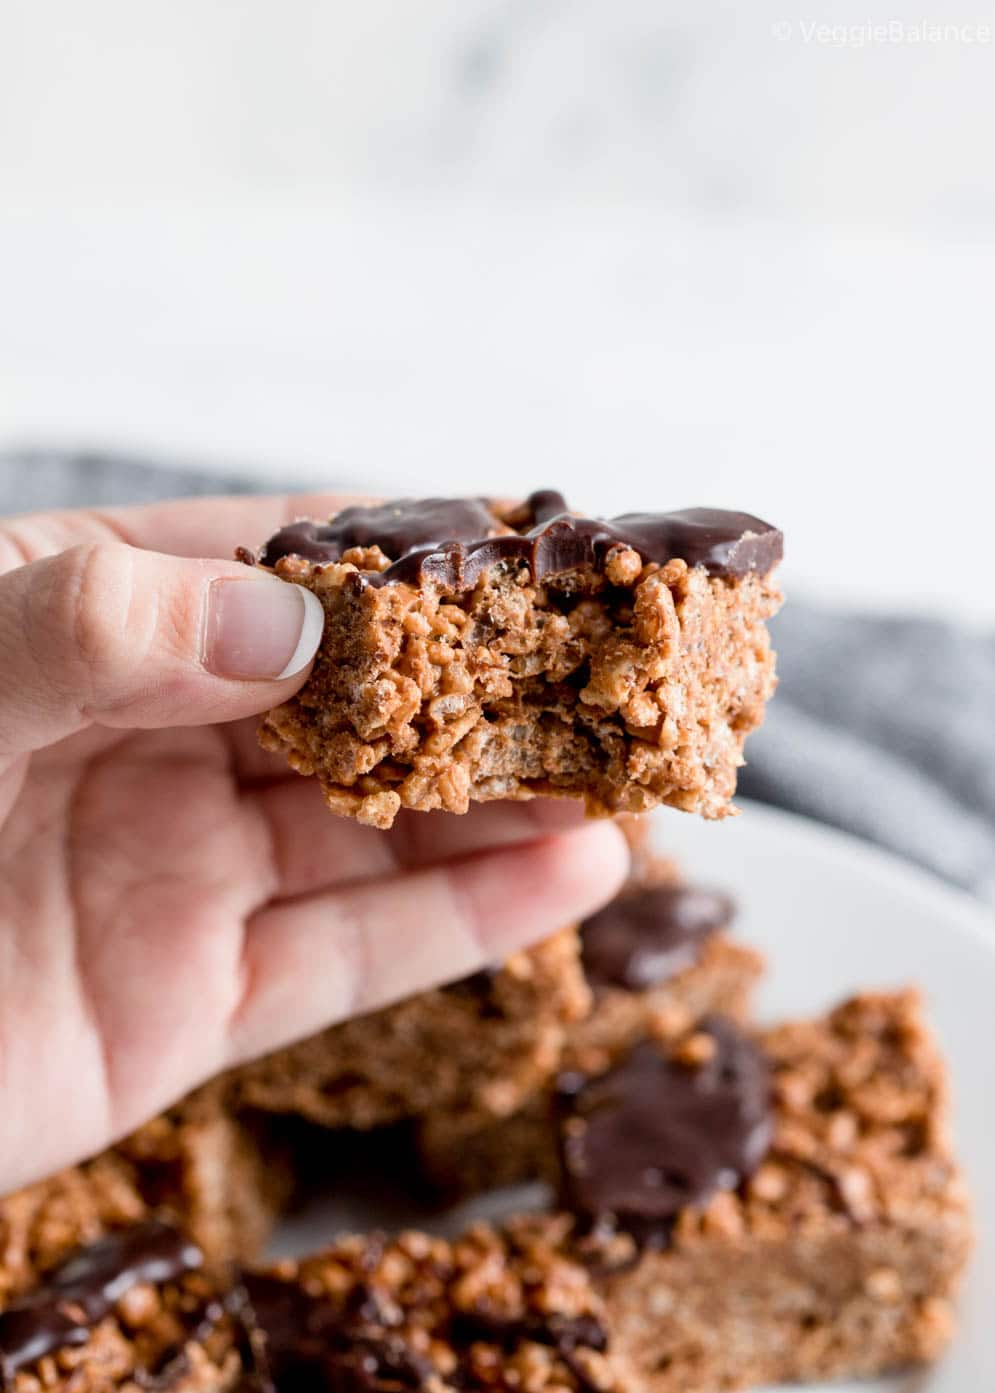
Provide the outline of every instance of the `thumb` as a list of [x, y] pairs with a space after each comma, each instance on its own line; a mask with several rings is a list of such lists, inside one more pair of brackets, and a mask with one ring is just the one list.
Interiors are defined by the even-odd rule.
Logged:
[[322, 636], [324, 616], [320, 601], [304, 589], [235, 563], [175, 558], [115, 543], [83, 544], [0, 576], [0, 756], [11, 757], [41, 748], [93, 724], [121, 728], [148, 728], [220, 722], [255, 714], [288, 698], [301, 685]]

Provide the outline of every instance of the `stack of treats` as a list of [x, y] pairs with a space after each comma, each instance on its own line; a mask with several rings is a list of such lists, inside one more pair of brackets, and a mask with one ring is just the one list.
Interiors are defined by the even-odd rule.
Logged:
[[[869, 1375], [936, 1359], [952, 1335], [956, 1289], [972, 1243], [968, 1200], [948, 1136], [945, 1072], [915, 991], [859, 994], [819, 1018], [760, 1028], [750, 1010], [764, 960], [730, 933], [735, 908], [722, 892], [686, 883], [678, 866], [652, 849], [646, 812], [663, 804], [715, 818], [727, 814], [746, 737], [775, 685], [766, 621], [777, 608], [781, 534], [750, 515], [699, 509], [602, 521], [576, 516], [549, 490], [507, 507], [473, 498], [349, 508], [328, 522], [296, 522], [241, 559], [315, 592], [326, 611], [325, 639], [306, 687], [262, 721], [261, 742], [317, 781], [332, 812], [387, 829], [401, 809], [462, 814], [472, 801], [579, 796], [593, 816], [617, 816], [631, 847], [631, 875], [620, 895], [591, 919], [474, 976], [335, 1027], [217, 1079], [103, 1154], [0, 1201], [0, 1388], [18, 1393], [223, 1393], [696, 1393]], [[347, 1235], [309, 1257], [267, 1264], [262, 1257], [271, 1227], [293, 1200], [299, 1179], [338, 1155], [337, 1188], [384, 1135], [396, 1162], [394, 1183], [450, 1201], [532, 1181], [541, 1205], [445, 1239], [420, 1230]]]

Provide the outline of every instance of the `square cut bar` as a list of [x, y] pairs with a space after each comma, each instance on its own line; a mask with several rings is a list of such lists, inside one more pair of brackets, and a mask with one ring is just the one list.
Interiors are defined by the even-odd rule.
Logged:
[[325, 634], [310, 679], [293, 699], [264, 717], [259, 738], [267, 749], [284, 752], [294, 769], [318, 778], [330, 809], [378, 827], [389, 827], [400, 807], [465, 813], [471, 801], [552, 796], [583, 797], [590, 813], [639, 812], [662, 803], [715, 818], [727, 814], [746, 735], [759, 723], [774, 686], [773, 658], [765, 625], [782, 598], [771, 575], [783, 552], [780, 532], [751, 515], [707, 509], [621, 516], [609, 522], [572, 516], [559, 495], [546, 490], [511, 508], [477, 499], [405, 501], [346, 509], [327, 523], [301, 522], [283, 528], [255, 555], [243, 549], [238, 555], [316, 593], [326, 610]]
[[577, 930], [568, 928], [536, 947], [516, 954], [503, 965], [447, 987], [432, 990], [372, 1014], [350, 1020], [234, 1071], [222, 1084], [232, 1107], [295, 1115], [327, 1127], [373, 1128], [440, 1108], [471, 1109], [492, 1118], [512, 1112], [547, 1081], [559, 1063], [566, 1027], [587, 1013], [591, 998], [580, 964]]
[[707, 1393], [782, 1382], [868, 1376], [933, 1360], [954, 1331], [954, 1297], [971, 1246], [972, 1229], [964, 1185], [949, 1143], [944, 1072], [915, 993], [858, 996], [820, 1020], [787, 1024], [748, 1038], [717, 1017], [677, 1044], [646, 1041], [604, 1075], [570, 1084], [555, 1122], [547, 1125], [547, 1152], [558, 1155], [559, 1202], [577, 1216], [572, 1251], [584, 1255], [600, 1302], [610, 1355], [635, 1393]]

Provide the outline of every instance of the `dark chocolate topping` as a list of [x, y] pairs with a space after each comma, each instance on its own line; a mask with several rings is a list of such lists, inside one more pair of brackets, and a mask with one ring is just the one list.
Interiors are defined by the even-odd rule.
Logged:
[[328, 523], [301, 521], [281, 529], [267, 544], [259, 558], [262, 564], [272, 566], [280, 556], [294, 554], [320, 562], [334, 561], [351, 548], [378, 545], [389, 558], [398, 558], [418, 548], [432, 547], [451, 542], [472, 542], [491, 535], [499, 525], [483, 499], [452, 499], [431, 498], [419, 500], [397, 500], [371, 507], [355, 506], [344, 509]]
[[451, 1336], [454, 1344], [469, 1344], [480, 1341], [492, 1343], [510, 1350], [523, 1339], [561, 1351], [574, 1351], [582, 1346], [603, 1352], [608, 1346], [607, 1332], [593, 1314], [570, 1316], [555, 1313], [545, 1314], [529, 1312], [513, 1316], [505, 1316], [493, 1311], [480, 1309], [458, 1313], [455, 1317]]
[[431, 1364], [385, 1324], [385, 1314], [374, 1292], [359, 1286], [343, 1310], [324, 1297], [310, 1294], [298, 1284], [263, 1275], [247, 1274], [243, 1280], [250, 1310], [250, 1346], [255, 1357], [255, 1385], [260, 1393], [409, 1393], [425, 1388], [433, 1372]]
[[[160, 1355], [154, 1364], [147, 1368], [137, 1368], [133, 1374], [134, 1382], [148, 1393], [168, 1393], [189, 1375], [191, 1366], [189, 1351], [190, 1345], [200, 1345], [207, 1341], [229, 1312], [229, 1305], [224, 1301], [213, 1297], [201, 1303], [197, 1309], [187, 1315], [183, 1332], [179, 1340]], [[226, 1296], [230, 1303], [231, 1294]]]
[[531, 495], [525, 508], [532, 525], [528, 531], [497, 534], [500, 524], [481, 499], [396, 501], [373, 508], [347, 508], [329, 523], [299, 522], [279, 530], [266, 544], [258, 560], [271, 567], [283, 556], [298, 555], [323, 565], [337, 561], [349, 547], [377, 544], [394, 563], [382, 572], [362, 572], [365, 583], [378, 585], [402, 581], [418, 585], [427, 579], [456, 592], [471, 588], [483, 573], [499, 562], [524, 562], [538, 581], [582, 568], [603, 566], [609, 550], [618, 546], [635, 549], [645, 561], [663, 564], [677, 557], [719, 576], [740, 577], [752, 572], [767, 573], [781, 558], [784, 543], [780, 532], [749, 514], [709, 509], [694, 509], [662, 514], [628, 514], [610, 521], [575, 517], [565, 511], [562, 496], [546, 489]]
[[555, 490], [537, 490], [530, 495], [526, 501], [525, 507], [533, 527], [547, 523], [559, 516], [569, 512], [566, 500], [562, 494]]
[[21, 1299], [0, 1314], [0, 1383], [9, 1384], [17, 1370], [60, 1348], [85, 1344], [94, 1325], [104, 1318], [127, 1291], [140, 1283], [163, 1284], [203, 1265], [202, 1251], [177, 1229], [155, 1220], [120, 1231], [82, 1249], [52, 1274], [44, 1286]]
[[691, 886], [663, 885], [621, 895], [581, 925], [582, 960], [587, 981], [594, 987], [619, 987], [631, 990], [644, 990], [667, 980], [694, 963], [705, 940], [729, 924], [734, 908], [728, 896]]
[[[424, 1356], [413, 1350], [395, 1327], [400, 1315], [393, 1303], [384, 1303], [373, 1287], [358, 1285], [343, 1305], [304, 1290], [299, 1284], [264, 1275], [247, 1274], [244, 1279], [255, 1368], [255, 1393], [406, 1393], [427, 1388], [436, 1370]], [[607, 1347], [607, 1333], [593, 1315], [570, 1316], [527, 1311], [513, 1316], [482, 1308], [455, 1313], [447, 1329], [438, 1332], [454, 1349], [459, 1365], [436, 1382], [466, 1390], [480, 1388], [463, 1359], [463, 1352], [478, 1341], [493, 1344], [510, 1354], [521, 1341], [535, 1342], [555, 1349], [574, 1374], [580, 1393], [596, 1393], [574, 1361], [577, 1351], [586, 1348], [602, 1351]]]
[[[455, 1347], [468, 1346], [479, 1341], [499, 1346], [507, 1353], [512, 1353], [521, 1342], [526, 1341], [543, 1345], [554, 1350], [571, 1372], [580, 1393], [599, 1393], [599, 1387], [589, 1380], [582, 1365], [576, 1358], [578, 1351], [585, 1349], [603, 1353], [608, 1347], [608, 1335], [600, 1321], [592, 1314], [569, 1316], [564, 1314], [527, 1312], [512, 1317], [480, 1309], [456, 1314], [450, 1337]], [[458, 1386], [468, 1386], [458, 1377], [452, 1381]]]
[[564, 1205], [596, 1227], [617, 1226], [651, 1247], [666, 1245], [674, 1221], [684, 1207], [704, 1205], [716, 1191], [733, 1189], [752, 1174], [768, 1150], [772, 1136], [769, 1073], [765, 1058], [731, 1021], [714, 1016], [700, 1026], [714, 1040], [714, 1053], [705, 1063], [693, 1067], [667, 1057], [655, 1042], [641, 1042], [621, 1064], [602, 1076], [588, 1080], [562, 1101], [565, 1115], [561, 1136]]

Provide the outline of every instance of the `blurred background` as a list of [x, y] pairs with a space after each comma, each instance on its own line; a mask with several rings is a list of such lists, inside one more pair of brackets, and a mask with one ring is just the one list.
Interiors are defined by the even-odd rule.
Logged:
[[[399, 492], [516, 491], [555, 483], [580, 507], [604, 512], [708, 504], [746, 508], [782, 525], [789, 539], [785, 579], [799, 603], [781, 641], [807, 721], [867, 707], [919, 789], [923, 757], [946, 799], [971, 796], [970, 862], [950, 872], [969, 884], [994, 837], [993, 641], [941, 627], [942, 618], [987, 635], [995, 622], [992, 570], [992, 341], [995, 322], [995, 13], [971, 0], [802, 0], [613, 0], [281, 0], [151, 0], [3, 0], [0, 21], [0, 452], [6, 508], [188, 489], [300, 483]], [[938, 727], [968, 723], [971, 739], [949, 780], [936, 750]], [[928, 687], [931, 703], [898, 738], [896, 707]], [[840, 608], [907, 617], [862, 629], [839, 618]], [[184, 473], [144, 476], [128, 465], [144, 459]], [[885, 667], [867, 695], [867, 648]], [[929, 861], [930, 814], [913, 854]], [[901, 799], [888, 784], [895, 844]], [[852, 814], [815, 809], [850, 826]]]

